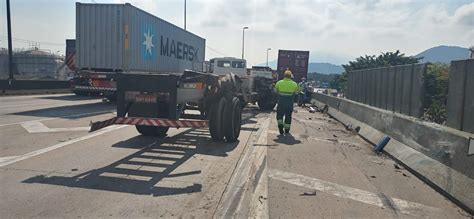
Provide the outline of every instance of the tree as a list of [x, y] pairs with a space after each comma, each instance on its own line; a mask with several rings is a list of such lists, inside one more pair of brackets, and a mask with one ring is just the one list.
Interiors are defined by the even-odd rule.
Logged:
[[427, 67], [427, 71], [425, 77], [425, 84], [424, 103], [423, 103], [425, 114], [424, 112], [423, 118], [430, 121], [435, 122], [439, 124], [443, 124], [446, 120], [447, 108], [447, 98], [449, 82], [449, 66], [445, 64], [437, 63], [435, 64], [429, 64]]
[[410, 57], [404, 56], [406, 55], [398, 50], [394, 52], [382, 52], [379, 56], [373, 55], [367, 55], [358, 57], [355, 61], [350, 61], [349, 64], [342, 65], [345, 71], [340, 77], [335, 78], [332, 84], [336, 85], [338, 89], [344, 91], [347, 85], [347, 72], [365, 69], [392, 66], [410, 64], [415, 64], [419, 62], [422, 58]]
[[383, 67], [400, 65], [411, 64], [415, 64], [419, 62], [422, 58], [410, 57], [404, 56], [406, 55], [398, 50], [395, 52], [388, 52], [382, 53], [378, 56], [374, 55], [370, 55], [361, 56], [354, 61], [350, 61], [348, 65], [342, 65], [346, 72], [364, 69]]

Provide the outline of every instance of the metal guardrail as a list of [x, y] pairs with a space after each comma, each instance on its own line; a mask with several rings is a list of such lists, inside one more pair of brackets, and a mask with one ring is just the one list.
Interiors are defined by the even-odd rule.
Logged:
[[43, 90], [62, 89], [66, 89], [70, 88], [70, 83], [69, 81], [65, 81], [33, 80], [0, 80], [0, 92], [4, 92], [7, 90]]

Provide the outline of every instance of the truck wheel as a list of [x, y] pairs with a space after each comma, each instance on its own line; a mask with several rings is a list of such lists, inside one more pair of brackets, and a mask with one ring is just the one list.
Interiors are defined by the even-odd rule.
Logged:
[[223, 128], [223, 121], [224, 111], [226, 104], [227, 100], [223, 97], [216, 102], [211, 105], [209, 112], [209, 129], [211, 136], [214, 141], [222, 141], [224, 137]]
[[225, 118], [223, 122], [224, 127], [224, 134], [227, 141], [228, 142], [235, 142], [238, 138], [240, 134], [241, 128], [242, 111], [241, 104], [239, 98], [235, 97], [233, 97], [231, 103], [226, 106], [224, 113], [224, 118]]
[[136, 128], [139, 133], [145, 136], [146, 136], [165, 137], [167, 132], [169, 129], [169, 127], [148, 126], [138, 125], [136, 125]]

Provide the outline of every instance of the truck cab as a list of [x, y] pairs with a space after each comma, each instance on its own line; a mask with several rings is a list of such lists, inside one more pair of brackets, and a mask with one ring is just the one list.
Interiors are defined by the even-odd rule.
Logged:
[[273, 85], [274, 79], [271, 68], [267, 67], [252, 67], [252, 69], [247, 70], [246, 60], [230, 57], [225, 57], [221, 58], [216, 58], [210, 59], [209, 64], [208, 72], [218, 75], [224, 75], [232, 73], [240, 78], [241, 82], [241, 87], [238, 96], [244, 107], [248, 103], [257, 103], [262, 110], [271, 110], [276, 104], [276, 97], [273, 91]]
[[274, 79], [274, 75], [271, 68], [270, 67], [258, 66], [252, 66], [252, 67], [250, 70], [250, 75], [254, 77], [259, 77], [271, 79]]
[[213, 73], [219, 75], [223, 75], [227, 74], [232, 73], [240, 77], [240, 78], [244, 78], [248, 76], [247, 71], [246, 65], [246, 61], [245, 59], [241, 59], [230, 57], [224, 57], [222, 58], [214, 58], [209, 61], [209, 73]]

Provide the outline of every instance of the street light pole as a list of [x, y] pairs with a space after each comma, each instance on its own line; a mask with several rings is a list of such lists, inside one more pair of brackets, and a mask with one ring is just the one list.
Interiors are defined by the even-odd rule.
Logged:
[[246, 29], [248, 29], [248, 27], [243, 27], [242, 43], [242, 59], [244, 59], [244, 37], [245, 35], [244, 34]]
[[7, 23], [8, 47], [8, 64], [9, 76], [9, 80], [13, 80], [13, 64], [12, 39], [11, 23], [10, 8], [10, 0], [6, 0], [7, 19]]
[[268, 67], [268, 54], [271, 49], [272, 48], [267, 48], [267, 56], [266, 63], [266, 67]]
[[184, 30], [186, 30], [186, 0], [184, 0]]

